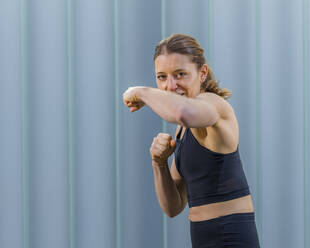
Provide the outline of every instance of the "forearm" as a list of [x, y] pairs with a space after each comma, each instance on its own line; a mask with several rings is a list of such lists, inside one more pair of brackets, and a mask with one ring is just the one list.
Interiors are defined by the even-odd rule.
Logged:
[[187, 103], [188, 106], [190, 100], [175, 93], [155, 88], [148, 87], [144, 87], [139, 90], [138, 97], [147, 105], [157, 114], [163, 119], [169, 122], [178, 124], [182, 125], [182, 111]]
[[181, 198], [176, 185], [171, 176], [169, 168], [167, 163], [162, 167], [156, 166], [154, 161], [153, 163], [154, 181], [156, 194], [161, 208], [169, 217], [173, 217], [179, 213], [179, 209], [181, 208]]

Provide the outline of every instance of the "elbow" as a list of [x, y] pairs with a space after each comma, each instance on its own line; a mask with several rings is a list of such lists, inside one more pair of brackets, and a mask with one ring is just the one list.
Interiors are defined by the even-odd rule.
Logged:
[[174, 218], [175, 217], [180, 213], [167, 213], [167, 216], [170, 218]]
[[166, 215], [170, 218], [172, 218], [176, 216], [170, 213], [166, 213]]
[[184, 207], [182, 208], [176, 208], [170, 211], [166, 212], [167, 216], [171, 218], [173, 218], [177, 216], [178, 215], [183, 211]]
[[173, 218], [177, 215], [168, 215], [169, 218]]

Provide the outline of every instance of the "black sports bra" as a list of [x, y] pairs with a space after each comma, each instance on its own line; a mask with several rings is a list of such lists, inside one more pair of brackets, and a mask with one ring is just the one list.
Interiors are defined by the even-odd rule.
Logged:
[[187, 195], [189, 207], [197, 206], [205, 204], [229, 200], [250, 194], [249, 188], [243, 169], [239, 153], [239, 144], [237, 150], [231, 153], [225, 154], [214, 152], [199, 144], [189, 128], [186, 129], [182, 140], [180, 140], [180, 135], [182, 130], [182, 126], [176, 138], [176, 147], [174, 152], [176, 167], [179, 173], [183, 178], [187, 187]]

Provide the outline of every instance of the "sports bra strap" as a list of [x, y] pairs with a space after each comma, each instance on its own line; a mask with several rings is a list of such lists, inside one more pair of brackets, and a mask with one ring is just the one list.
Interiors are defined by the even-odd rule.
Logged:
[[183, 126], [182, 125], [177, 135], [177, 139], [180, 139], [180, 134], [181, 136]]

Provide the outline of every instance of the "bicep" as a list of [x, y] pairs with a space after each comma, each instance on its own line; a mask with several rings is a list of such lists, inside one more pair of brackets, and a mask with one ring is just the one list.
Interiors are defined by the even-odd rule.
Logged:
[[210, 93], [206, 92], [201, 94], [197, 96], [193, 99], [191, 99], [191, 103], [190, 107], [186, 105], [181, 112], [182, 112], [181, 116], [182, 122], [185, 126], [189, 127], [198, 128], [203, 127], [214, 126], [220, 119], [224, 117], [224, 113], [227, 107], [227, 102], [222, 98], [214, 93]]

